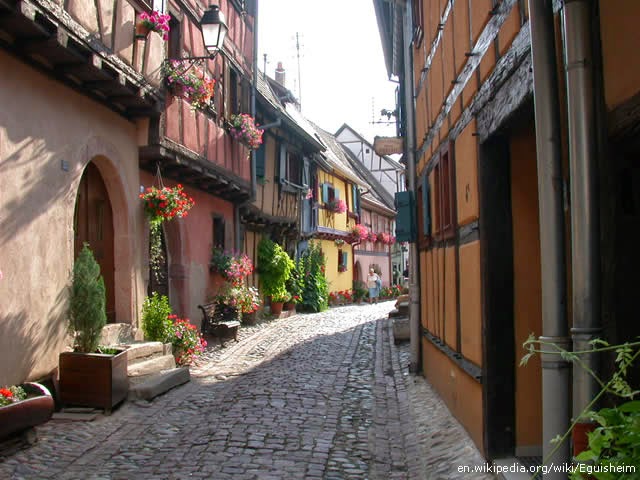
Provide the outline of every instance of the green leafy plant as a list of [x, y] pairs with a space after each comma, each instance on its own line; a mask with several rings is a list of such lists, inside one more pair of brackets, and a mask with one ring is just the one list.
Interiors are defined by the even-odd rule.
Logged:
[[275, 294], [281, 294], [283, 290], [286, 292], [286, 283], [290, 276], [295, 264], [286, 252], [281, 246], [267, 238], [263, 238], [258, 245], [258, 263], [261, 286], [265, 295], [272, 296]]
[[[640, 355], [640, 342], [611, 345], [602, 339], [596, 339], [591, 342], [592, 350], [570, 352], [553, 343], [541, 341], [531, 334], [523, 346], [528, 352], [519, 363], [524, 366], [533, 355], [540, 353], [557, 352], [563, 359], [570, 361], [584, 369], [599, 383], [601, 390], [572, 424], [565, 434], [554, 440], [558, 445], [563, 443], [568, 437], [577, 423], [586, 419], [597, 422], [598, 427], [588, 434], [588, 448], [576, 457], [577, 461], [589, 463], [582, 464], [571, 473], [571, 480], [582, 480], [590, 478], [601, 480], [626, 479], [630, 480], [640, 478], [636, 472], [625, 474], [625, 467], [640, 465], [640, 401], [632, 400], [640, 391], [632, 389], [626, 378], [629, 369]], [[580, 358], [586, 355], [600, 354], [610, 352], [615, 353], [615, 364], [617, 369], [608, 381], [603, 380]], [[606, 407], [595, 411], [591, 410], [606, 393], [627, 401], [615, 407]], [[547, 455], [552, 458], [555, 449]]]
[[354, 300], [359, 301], [363, 300], [367, 296], [368, 292], [363, 281], [359, 280], [355, 280], [353, 283], [353, 296]]
[[325, 276], [326, 260], [324, 255], [319, 245], [311, 242], [307, 250], [304, 251], [298, 261], [298, 269], [301, 273], [302, 281], [302, 301], [298, 304], [301, 310], [316, 312], [324, 311], [328, 308], [329, 294], [329, 288], [327, 280]]
[[292, 300], [297, 303], [301, 302], [303, 291], [303, 277], [302, 273], [298, 267], [299, 264], [294, 262], [295, 263], [294, 267], [291, 271], [288, 279], [285, 284], [286, 290], [290, 295]]
[[163, 295], [159, 295], [157, 292], [153, 292], [151, 296], [145, 298], [142, 309], [142, 327], [145, 338], [150, 341], [155, 341], [166, 342], [171, 334], [172, 323], [168, 316], [173, 313], [167, 297]]
[[85, 243], [74, 265], [69, 307], [70, 330], [74, 337], [74, 351], [85, 353], [92, 353], [96, 351], [102, 330], [106, 323], [106, 302], [104, 281], [100, 273], [100, 267], [87, 243]]

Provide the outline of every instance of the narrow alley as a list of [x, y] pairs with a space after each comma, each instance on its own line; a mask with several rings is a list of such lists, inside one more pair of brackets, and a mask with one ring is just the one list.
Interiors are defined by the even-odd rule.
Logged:
[[38, 428], [39, 442], [0, 460], [0, 478], [21, 479], [177, 479], [399, 479], [482, 478], [479, 474], [459, 473], [459, 467], [483, 463], [469, 438], [425, 381], [407, 374], [408, 345], [394, 345], [388, 314], [394, 304], [386, 302], [376, 305], [336, 307], [319, 314], [302, 314], [248, 328], [237, 343], [230, 341], [224, 349], [212, 348], [192, 370], [192, 382], [150, 402], [127, 402], [110, 416], [101, 416], [91, 422], [51, 421]]

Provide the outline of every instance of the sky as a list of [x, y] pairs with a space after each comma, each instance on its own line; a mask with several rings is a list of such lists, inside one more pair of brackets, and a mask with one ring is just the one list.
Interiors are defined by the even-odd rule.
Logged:
[[[273, 78], [277, 63], [281, 61], [286, 72], [285, 86], [301, 99], [302, 113], [310, 120], [329, 132], [334, 133], [343, 123], [347, 123], [371, 143], [375, 136], [395, 136], [395, 125], [375, 124], [371, 122], [388, 121], [379, 114], [382, 109], [394, 110], [396, 83], [389, 81], [372, 0], [325, 0], [321, 2], [308, 0], [259, 0], [258, 49], [258, 65], [261, 71], [265, 69], [263, 54], [267, 54], [266, 74]], [[300, 43], [300, 80], [298, 80], [298, 60], [296, 44], [296, 33]]]

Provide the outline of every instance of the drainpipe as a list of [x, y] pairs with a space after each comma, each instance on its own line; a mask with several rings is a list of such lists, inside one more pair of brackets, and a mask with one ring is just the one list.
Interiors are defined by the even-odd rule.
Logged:
[[[250, 106], [252, 116], [255, 120], [257, 111], [256, 106], [256, 95], [258, 76], [258, 71], [257, 67], [258, 63], [258, 22], [259, 0], [255, 0], [253, 40], [253, 83], [251, 91]], [[250, 201], [253, 202], [256, 197], [256, 169], [257, 155], [256, 150], [252, 150], [251, 155], [250, 175], [251, 177], [251, 197]]]
[[[412, 42], [412, 8], [411, 1], [407, 0], [404, 4], [403, 45], [403, 72], [405, 115], [405, 157], [407, 166], [408, 184], [408, 191], [415, 192], [415, 179], [416, 175], [415, 154], [414, 120], [413, 84], [411, 46]], [[409, 293], [410, 303], [409, 308], [410, 330], [410, 372], [417, 373], [420, 369], [420, 333], [419, 286], [417, 281], [418, 275], [417, 265], [419, 260], [417, 245], [415, 240], [410, 243], [409, 280]]]
[[[560, 140], [560, 124], [554, 30], [553, 0], [538, 0], [529, 3], [529, 12], [532, 48], [539, 205], [542, 299], [542, 332], [541, 341], [566, 349], [570, 346], [566, 313], [566, 279], [562, 163]], [[542, 384], [543, 460], [545, 464], [565, 464], [570, 461], [569, 442], [565, 441], [551, 456], [556, 445], [550, 442], [558, 435], [562, 435], [568, 430], [570, 414], [569, 402], [570, 366], [558, 353], [544, 353], [542, 357]], [[566, 475], [561, 472], [550, 472], [543, 475], [544, 480], [566, 479]], [[551, 345], [543, 349], [556, 352]]]
[[[592, 0], [565, 0], [562, 16], [565, 70], [567, 87], [569, 160], [571, 184], [571, 225], [573, 312], [573, 326], [571, 330], [574, 351], [590, 349], [589, 341], [601, 335], [600, 275], [599, 268], [599, 229], [597, 170], [596, 166], [597, 152], [594, 99], [595, 91], [593, 86], [594, 68], [591, 40], [593, 34], [591, 21]], [[599, 391], [597, 381], [581, 368], [575, 368], [573, 372], [573, 417], [577, 420], [583, 410]], [[598, 373], [598, 359], [594, 353], [581, 358], [594, 372]], [[583, 419], [574, 431], [574, 441], [576, 432], [583, 429], [588, 419]]]

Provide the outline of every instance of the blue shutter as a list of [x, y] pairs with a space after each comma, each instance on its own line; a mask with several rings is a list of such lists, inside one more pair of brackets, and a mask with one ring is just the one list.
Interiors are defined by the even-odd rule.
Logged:
[[265, 158], [266, 154], [265, 153], [266, 148], [264, 142], [256, 152], [256, 177], [265, 178]]
[[323, 203], [327, 203], [329, 200], [329, 185], [325, 183], [323, 183], [322, 186], [322, 201]]
[[348, 268], [348, 252], [343, 252], [342, 255], [342, 264], [345, 270], [345, 272]]
[[425, 172], [422, 177], [422, 202], [423, 224], [423, 234], [427, 236], [431, 235], [431, 228], [430, 205], [430, 186], [428, 176]]

